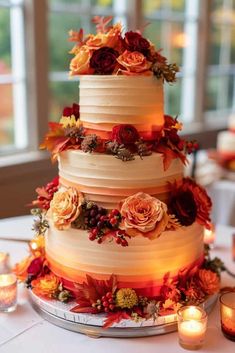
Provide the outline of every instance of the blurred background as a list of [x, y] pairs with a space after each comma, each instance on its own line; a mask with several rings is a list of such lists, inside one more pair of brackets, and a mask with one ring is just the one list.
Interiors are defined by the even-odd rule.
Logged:
[[22, 0], [0, 0], [0, 174], [0, 195], [6, 195], [7, 203], [1, 206], [0, 216], [14, 215], [25, 211], [20, 211], [25, 203], [30, 200], [35, 186], [48, 180], [55, 170], [51, 168], [47, 155], [38, 153], [38, 146], [47, 128], [48, 121], [59, 119], [64, 106], [78, 101], [78, 81], [68, 79], [68, 69], [70, 58], [69, 51], [72, 45], [68, 41], [68, 31], [72, 29], [76, 30], [83, 26], [86, 33], [94, 32], [95, 28], [91, 21], [94, 15], [114, 16], [114, 22], [121, 20], [125, 29], [140, 29], [162, 52], [170, 62], [176, 62], [180, 67], [177, 84], [165, 86], [165, 110], [167, 114], [178, 115], [184, 123], [184, 130], [188, 136], [199, 139], [201, 148], [215, 147], [217, 133], [222, 129], [226, 129], [228, 116], [235, 110], [235, 0]]

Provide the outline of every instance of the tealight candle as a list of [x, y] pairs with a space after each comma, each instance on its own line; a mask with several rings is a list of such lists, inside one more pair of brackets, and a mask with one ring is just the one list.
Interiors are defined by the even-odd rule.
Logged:
[[235, 341], [235, 292], [229, 292], [222, 294], [220, 297], [220, 306], [221, 324], [221, 328], [223, 333], [225, 337], [233, 341]]
[[207, 324], [207, 314], [202, 308], [195, 306], [186, 306], [179, 309], [177, 313], [178, 322], [178, 326], [179, 342], [182, 347], [186, 349], [192, 350], [196, 350], [202, 347], [204, 343], [205, 336]]
[[213, 245], [215, 240], [215, 229], [214, 225], [211, 225], [211, 229], [206, 229], [205, 227], [204, 232], [204, 243], [209, 245]]
[[9, 272], [9, 255], [8, 253], [0, 252], [0, 274], [10, 273]]
[[1, 274], [0, 277], [0, 311], [9, 312], [14, 311], [16, 307], [17, 303], [17, 279], [15, 275], [13, 274]]

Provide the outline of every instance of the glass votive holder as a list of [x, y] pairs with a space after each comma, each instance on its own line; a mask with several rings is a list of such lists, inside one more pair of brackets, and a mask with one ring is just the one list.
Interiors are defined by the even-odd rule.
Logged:
[[0, 312], [11, 312], [15, 310], [17, 305], [17, 279], [15, 275], [13, 274], [1, 274], [0, 277]]
[[201, 307], [195, 306], [184, 306], [179, 309], [177, 313], [178, 325], [179, 344], [183, 348], [189, 350], [197, 350], [202, 347], [204, 343], [207, 326], [207, 314]]
[[223, 293], [220, 297], [220, 307], [221, 327], [222, 331], [225, 337], [233, 341], [235, 341], [235, 292], [225, 292], [227, 293]]
[[9, 273], [10, 271], [9, 259], [9, 255], [8, 253], [0, 252], [0, 274], [2, 274]]

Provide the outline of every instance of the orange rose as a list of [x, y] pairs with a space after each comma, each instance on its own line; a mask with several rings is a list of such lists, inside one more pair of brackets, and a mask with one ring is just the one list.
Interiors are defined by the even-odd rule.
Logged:
[[125, 230], [128, 235], [133, 236], [138, 235], [142, 235], [150, 238], [159, 236], [165, 229], [168, 222], [167, 208], [166, 204], [155, 198], [145, 193], [140, 192], [136, 194], [125, 199], [121, 207], [120, 212], [123, 218], [123, 221], [121, 227]]
[[218, 275], [210, 270], [202, 269], [200, 269], [198, 273], [199, 284], [204, 292], [209, 295], [213, 294], [219, 291], [220, 287], [220, 280]]
[[86, 46], [90, 49], [95, 50], [106, 46], [111, 48], [115, 48], [118, 47], [121, 41], [120, 39], [121, 31], [122, 28], [120, 23], [116, 23], [108, 32], [104, 33], [99, 33], [95, 35], [90, 34], [87, 39], [86, 42]]
[[13, 269], [13, 271], [17, 277], [18, 280], [24, 282], [26, 280], [28, 276], [28, 272], [27, 271], [29, 266], [33, 260], [34, 258], [33, 256], [29, 256], [25, 258], [24, 258], [21, 262], [16, 264]]
[[72, 76], [77, 75], [88, 74], [92, 74], [94, 70], [92, 68], [91, 69], [89, 64], [92, 53], [88, 47], [84, 46], [82, 46], [74, 58], [71, 60], [70, 65], [70, 75]]
[[39, 296], [46, 298], [53, 298], [56, 294], [58, 290], [59, 284], [59, 280], [53, 273], [46, 275], [43, 277], [41, 277], [32, 281], [31, 283], [33, 290], [34, 293]]
[[81, 210], [81, 206], [83, 202], [83, 195], [74, 188], [70, 187], [67, 189], [62, 188], [55, 193], [52, 200], [50, 204], [50, 209], [49, 213], [51, 217], [56, 228], [61, 230], [69, 228], [71, 224], [79, 215]]
[[141, 53], [136, 51], [132, 52], [126, 50], [126, 51], [117, 58], [118, 63], [123, 67], [125, 68], [125, 70], [121, 70], [122, 73], [128, 75], [138, 74], [142, 73], [143, 74], [150, 75], [153, 73], [149, 70], [151, 66], [151, 63], [147, 61], [146, 57]]

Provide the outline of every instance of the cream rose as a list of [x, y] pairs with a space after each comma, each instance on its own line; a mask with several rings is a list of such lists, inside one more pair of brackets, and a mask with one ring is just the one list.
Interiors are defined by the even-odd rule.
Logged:
[[151, 63], [147, 61], [146, 57], [141, 53], [136, 51], [132, 52], [131, 52], [127, 50], [117, 58], [118, 63], [127, 70], [122, 70], [120, 71], [124, 74], [138, 74], [143, 73], [151, 75], [153, 73], [149, 70], [151, 66]]
[[121, 25], [122, 24], [118, 23], [112, 27], [107, 33], [103, 33], [99, 32], [98, 34], [94, 35], [90, 34], [87, 39], [86, 42], [86, 46], [90, 49], [94, 49], [92, 50], [98, 49], [105, 46], [113, 48], [115, 48], [120, 45], [121, 39], [120, 41], [121, 29]]
[[141, 192], [136, 194], [125, 199], [121, 207], [120, 212], [123, 218], [122, 226], [129, 235], [134, 236], [140, 234], [151, 238], [159, 236], [162, 231], [164, 231], [168, 222], [167, 205], [159, 200], [147, 194]]
[[70, 65], [70, 75], [72, 76], [82, 74], [92, 74], [94, 70], [92, 68], [91, 69], [89, 64], [92, 53], [88, 47], [86, 46], [82, 46], [74, 58], [71, 60]]
[[81, 206], [83, 202], [83, 195], [74, 188], [70, 187], [68, 189], [62, 188], [57, 191], [54, 195], [52, 200], [50, 204], [50, 208], [49, 213], [56, 228], [61, 230], [69, 228], [71, 224], [79, 215], [81, 210]]

